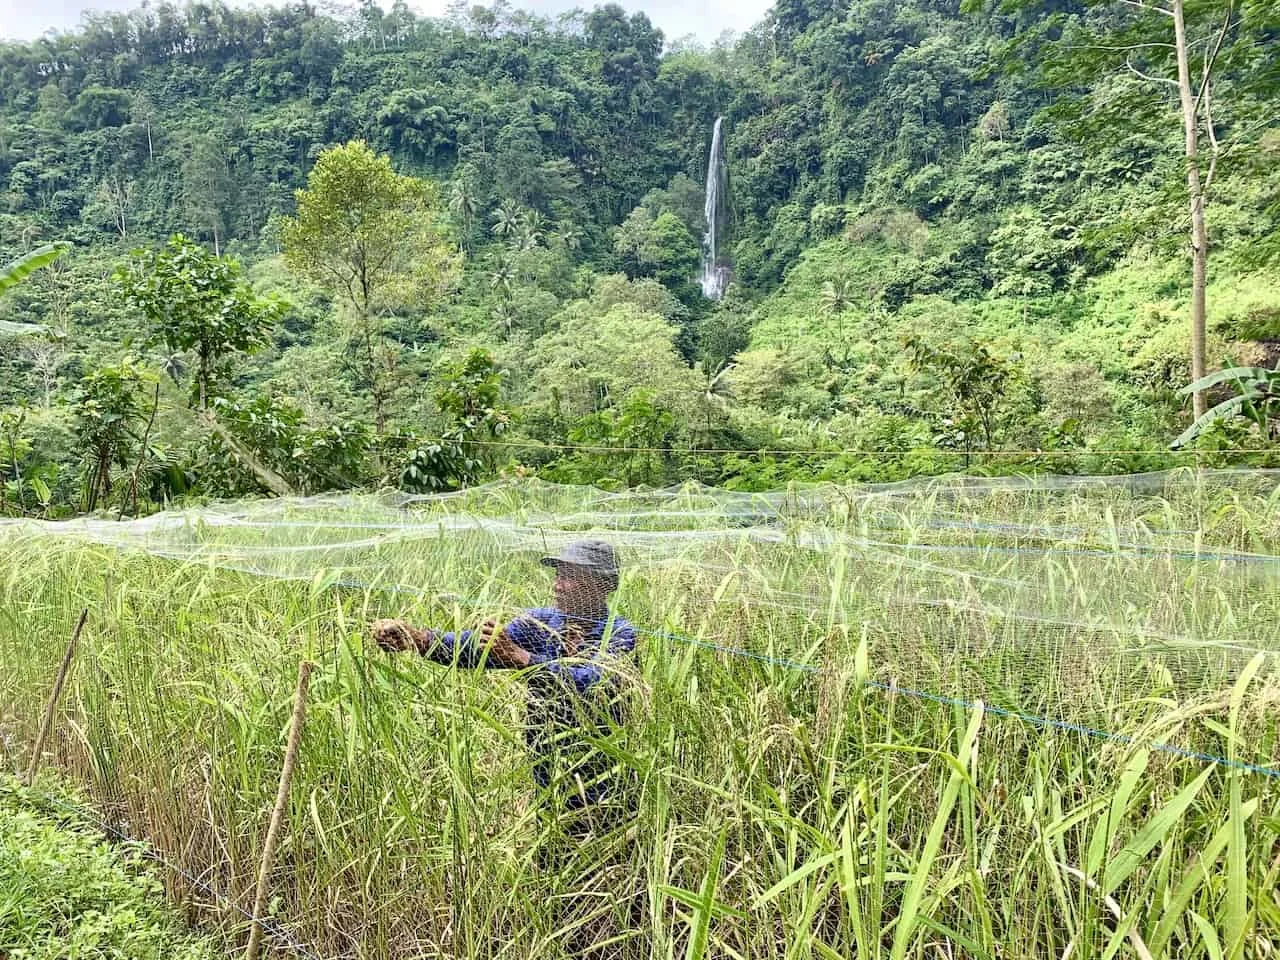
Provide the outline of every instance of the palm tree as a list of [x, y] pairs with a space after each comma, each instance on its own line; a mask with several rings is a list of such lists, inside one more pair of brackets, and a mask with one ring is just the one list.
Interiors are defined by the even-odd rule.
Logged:
[[489, 276], [489, 285], [491, 289], [501, 292], [504, 297], [509, 297], [515, 276], [514, 266], [506, 259], [502, 257], [497, 263], [493, 271]]
[[824, 283], [820, 296], [820, 302], [825, 313], [829, 315], [839, 316], [852, 305], [853, 297], [853, 281], [847, 277], [841, 277], [834, 280], [829, 280]]
[[543, 239], [545, 231], [545, 223], [541, 214], [534, 210], [524, 210], [520, 217], [520, 231], [523, 236], [533, 237], [538, 243]]
[[511, 245], [511, 249], [522, 254], [539, 248], [540, 235], [535, 232], [523, 229], [517, 237], [513, 238]]
[[581, 233], [570, 225], [563, 225], [557, 231], [554, 236], [555, 241], [564, 246], [565, 249], [571, 251], [578, 249], [581, 242]]
[[511, 250], [518, 253], [524, 253], [537, 249], [544, 237], [542, 226], [543, 222], [541, 216], [535, 211], [526, 210], [521, 213], [516, 232], [508, 235], [508, 242]]
[[845, 357], [847, 362], [848, 351], [842, 315], [852, 305], [854, 294], [853, 281], [845, 275], [832, 280], [825, 281], [820, 296], [820, 303], [825, 314], [836, 317], [839, 338], [845, 349]]
[[187, 368], [187, 363], [185, 357], [180, 353], [173, 353], [164, 357], [161, 362], [161, 371], [172, 379], [175, 384], [179, 384], [183, 375]]
[[713, 370], [704, 359], [702, 369], [704, 377], [703, 402], [706, 419], [706, 433], [709, 439], [712, 431], [712, 410], [718, 409], [726, 413], [734, 396], [731, 382], [727, 375], [735, 368], [736, 364], [724, 360]]
[[459, 179], [452, 185], [449, 202], [449, 208], [452, 214], [456, 217], [462, 233], [464, 246], [469, 252], [471, 244], [471, 235], [475, 217], [478, 209], [478, 202], [470, 182], [465, 179]]
[[496, 236], [507, 237], [513, 236], [520, 225], [521, 220], [519, 205], [513, 200], [506, 200], [494, 214], [494, 222], [493, 231]]
[[513, 333], [519, 319], [519, 315], [512, 300], [505, 299], [500, 301], [494, 313], [494, 318], [502, 325], [508, 337]]

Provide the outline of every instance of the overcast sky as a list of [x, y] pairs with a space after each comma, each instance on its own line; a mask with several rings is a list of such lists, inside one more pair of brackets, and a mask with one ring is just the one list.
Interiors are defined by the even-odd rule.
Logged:
[[[692, 33], [705, 42], [714, 41], [724, 30], [745, 31], [758, 21], [771, 4], [767, 0], [620, 0], [622, 6], [633, 11], [644, 11], [669, 41]], [[139, 0], [0, 0], [0, 38], [31, 39], [50, 29], [67, 30], [77, 25], [82, 10], [128, 10], [141, 4]], [[588, 10], [604, 0], [512, 0], [511, 5], [541, 13], [555, 13], [578, 6]], [[449, 0], [408, 0], [410, 6], [420, 13], [428, 15], [442, 15]], [[384, 9], [389, 9], [391, 0], [380, 0]], [[230, 0], [237, 5], [251, 5], [243, 0]]]

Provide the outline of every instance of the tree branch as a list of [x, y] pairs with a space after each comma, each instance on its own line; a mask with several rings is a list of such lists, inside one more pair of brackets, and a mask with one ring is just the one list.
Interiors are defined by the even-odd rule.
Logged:
[[1126, 58], [1125, 65], [1129, 70], [1139, 78], [1145, 81], [1155, 83], [1163, 83], [1177, 88], [1179, 84], [1175, 80], [1168, 78], [1154, 76], [1146, 74], [1139, 70]]
[[1208, 76], [1206, 74], [1204, 86], [1200, 94], [1203, 98], [1207, 132], [1211, 145], [1211, 157], [1202, 192], [1202, 197], [1207, 193], [1213, 181], [1220, 152], [1220, 148], [1211, 111], [1211, 90]]
[[1202, 81], [1201, 88], [1196, 97], [1195, 106], [1198, 110], [1202, 98], [1206, 96], [1210, 82], [1211, 72], [1231, 24], [1231, 19], [1233, 0], [1229, 0], [1223, 24], [1212, 50], [1206, 53], [1202, 75]]
[[1177, 49], [1175, 44], [1159, 42], [1117, 45], [1095, 44], [1084, 44], [1078, 47], [1072, 47], [1068, 49], [1095, 50], [1113, 52], [1130, 51], [1149, 48]]
[[1147, 3], [1142, 0], [1121, 0], [1121, 4], [1134, 7], [1143, 11], [1161, 13], [1173, 17], [1173, 11], [1157, 5]]

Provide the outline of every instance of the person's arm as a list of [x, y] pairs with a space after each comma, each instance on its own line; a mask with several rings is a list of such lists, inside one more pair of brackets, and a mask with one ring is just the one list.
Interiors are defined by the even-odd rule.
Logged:
[[629, 623], [614, 621], [607, 642], [582, 651], [583, 659], [576, 663], [565, 662], [543, 654], [529, 654], [528, 666], [537, 667], [559, 677], [566, 682], [572, 683], [578, 693], [585, 693], [617, 669], [618, 661], [635, 650], [636, 637], [634, 629]]
[[455, 632], [427, 629], [423, 631], [423, 642], [418, 645], [417, 650], [425, 658], [433, 662], [448, 665], [456, 664], [465, 668], [474, 668], [482, 665], [489, 666], [497, 666], [482, 656], [477, 644], [472, 639], [475, 631], [469, 629]]
[[[468, 668], [482, 667], [492, 669], [513, 668], [525, 665], [510, 652], [513, 644], [508, 635], [517, 632], [514, 625], [500, 629], [494, 620], [488, 620], [477, 630], [445, 631], [413, 627], [399, 620], [380, 620], [373, 623], [372, 632], [380, 647], [390, 652], [413, 651], [434, 662]], [[524, 651], [516, 645], [515, 650]]]

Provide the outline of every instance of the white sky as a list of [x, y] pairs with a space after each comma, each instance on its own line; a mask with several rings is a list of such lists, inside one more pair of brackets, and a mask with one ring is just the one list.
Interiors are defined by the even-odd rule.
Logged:
[[[715, 40], [725, 30], [743, 32], [760, 20], [770, 5], [769, 0], [619, 0], [628, 11], [644, 11], [669, 41], [691, 34], [708, 43]], [[0, 0], [0, 39], [32, 39], [50, 29], [67, 30], [78, 24], [81, 10], [127, 10], [140, 5], [140, 0]], [[597, 5], [597, 0], [513, 0], [511, 6], [545, 14], [553, 14], [577, 7], [589, 9]], [[410, 6], [424, 15], [443, 15], [449, 0], [408, 0]], [[235, 5], [248, 6], [247, 0], [231, 0]], [[380, 0], [384, 9], [390, 9], [390, 0]]]

